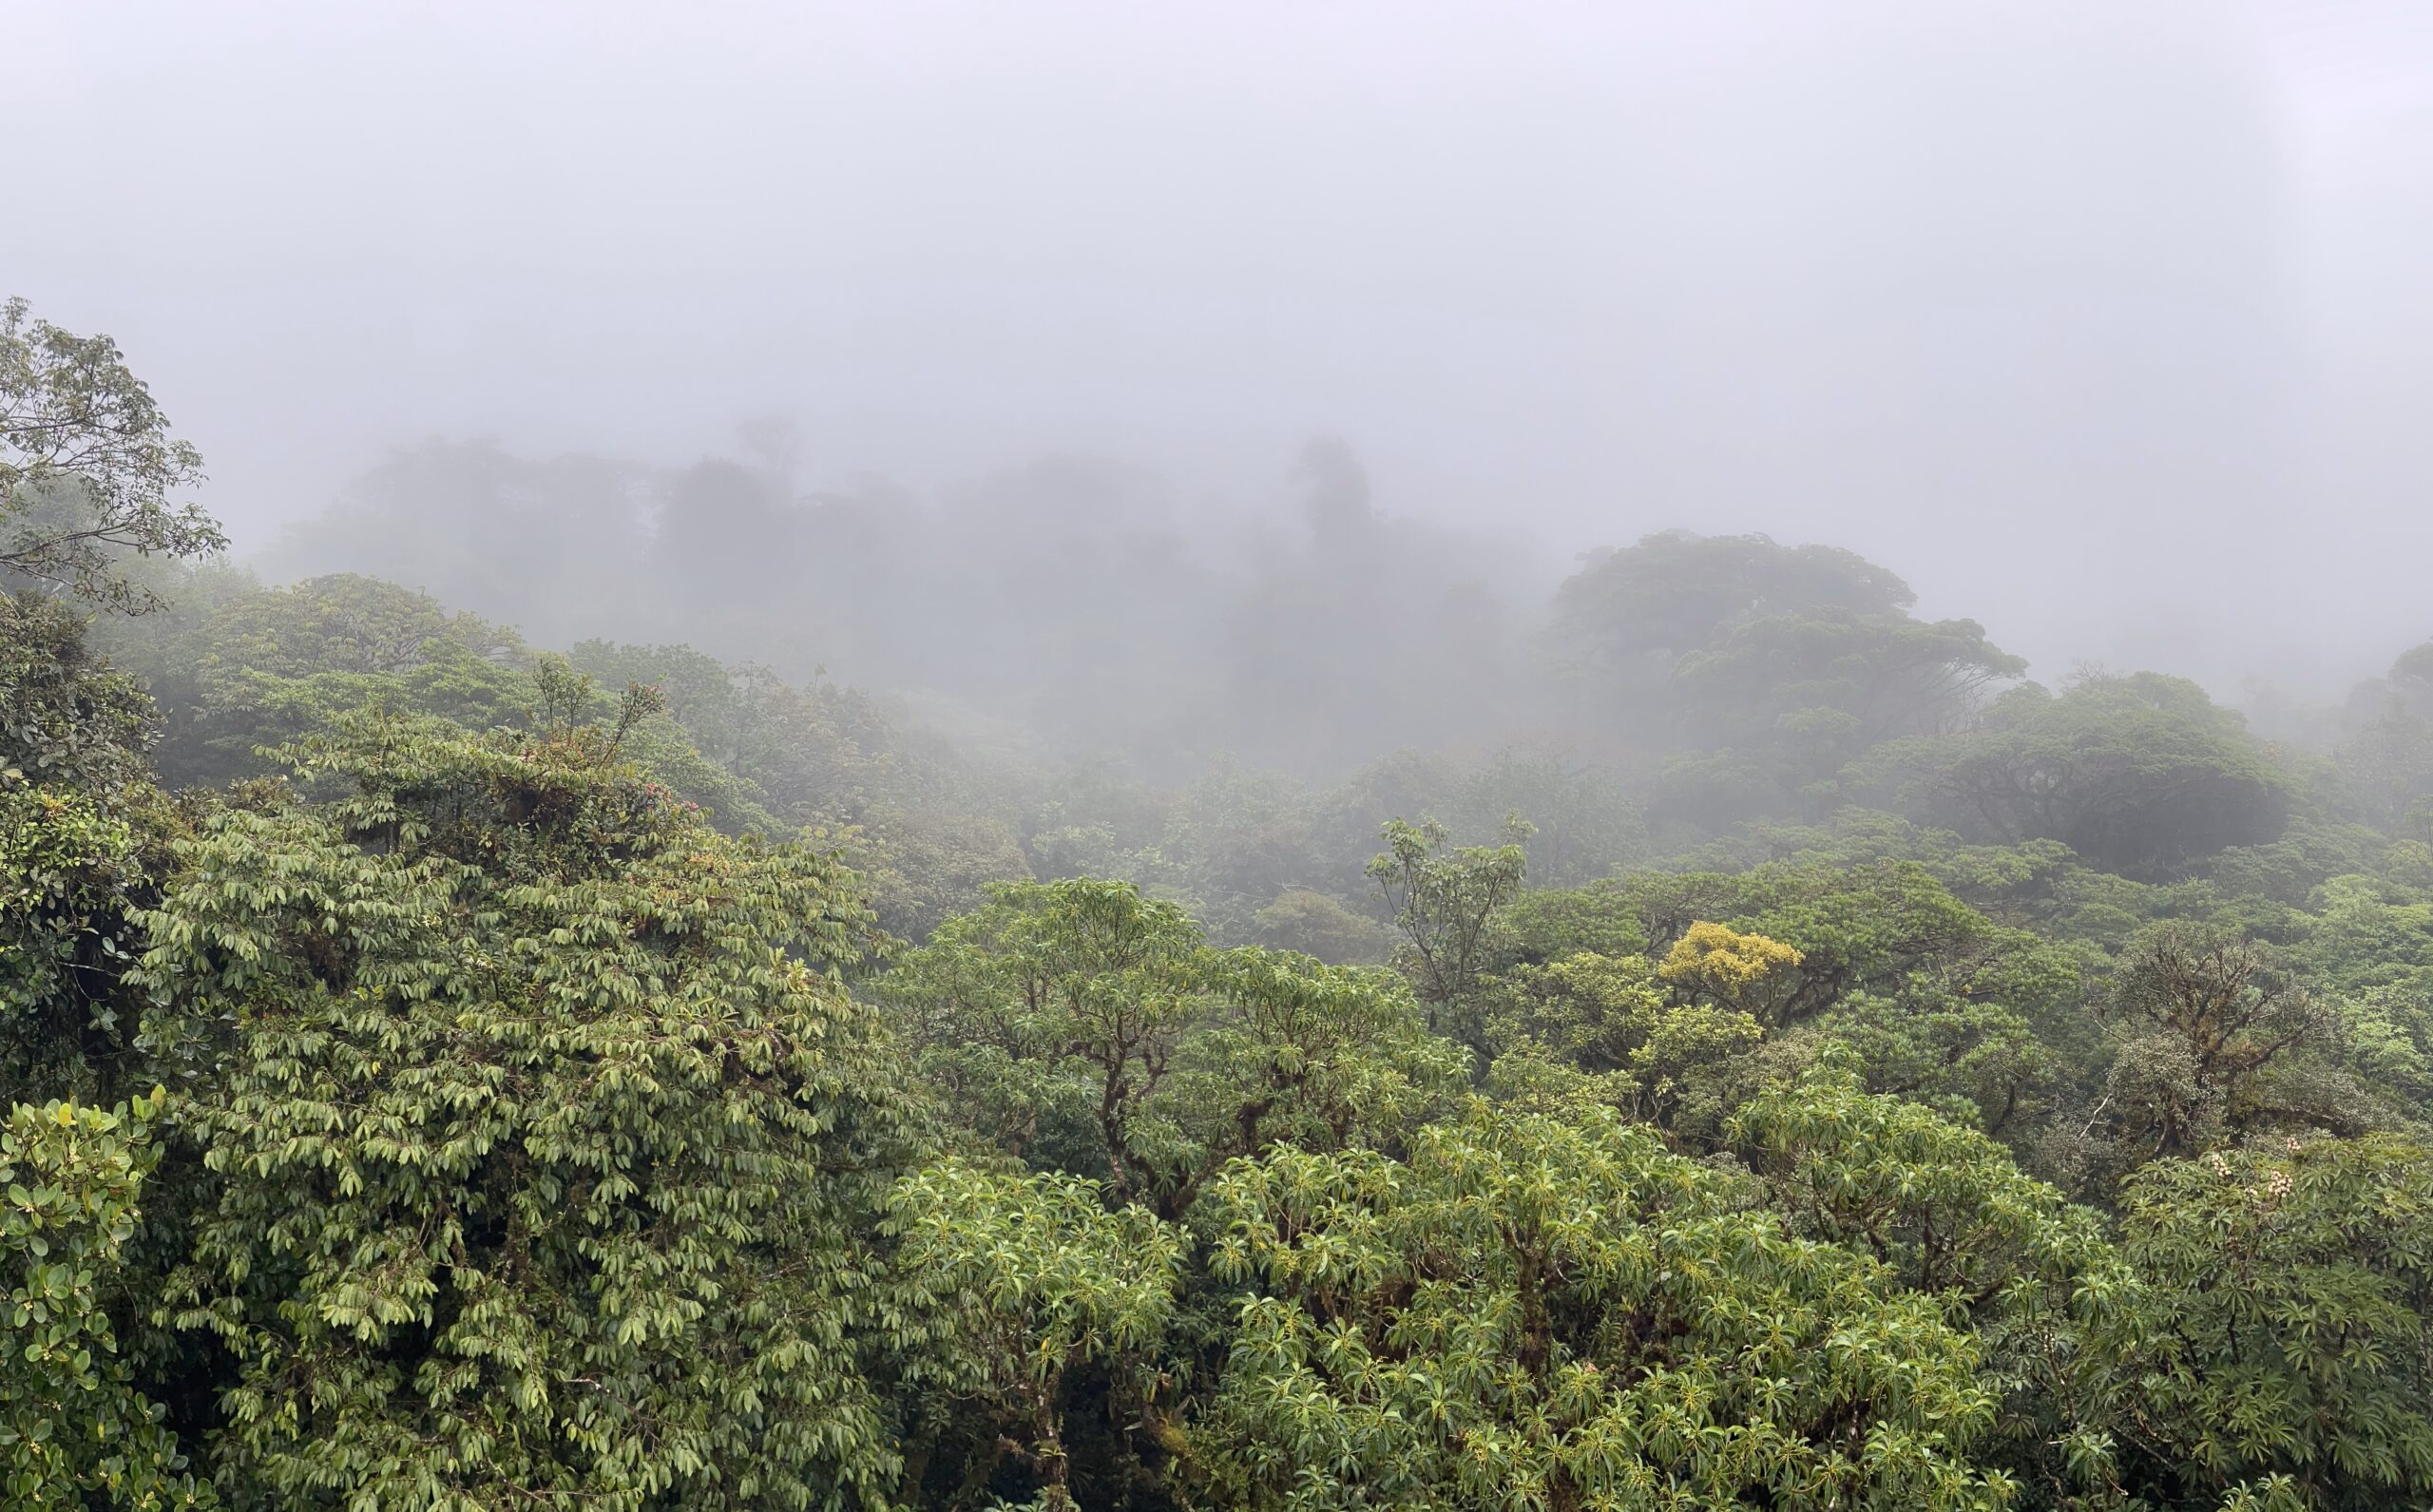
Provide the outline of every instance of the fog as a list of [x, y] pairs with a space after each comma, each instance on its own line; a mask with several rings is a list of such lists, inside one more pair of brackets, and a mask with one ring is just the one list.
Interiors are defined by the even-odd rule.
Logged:
[[[1674, 526], [1846, 545], [1895, 569], [1932, 616], [1968, 616], [2048, 678], [2081, 660], [2166, 667], [2234, 697], [2246, 678], [2332, 689], [2433, 632], [2420, 580], [2433, 532], [2433, 428], [2423, 424], [2433, 313], [2433, 13], [2415, 4], [2278, 4], [1118, 7], [1111, 5], [11, 5], [0, 138], [21, 145], [0, 225], [0, 286], [70, 329], [109, 331], [212, 467], [208, 500], [245, 551], [271, 550], [403, 444], [489, 437], [518, 459], [586, 454], [679, 471], [709, 454], [753, 461], [795, 491], [987, 501], [1046, 458], [1103, 458], [1203, 544], [1303, 501], [1310, 438], [1341, 437], [1382, 512], [1451, 528], [1428, 547], [1542, 594], [1580, 552]], [[1109, 636], [1217, 634], [1140, 604], [1105, 616]], [[791, 420], [785, 443], [756, 460], [735, 428], [754, 415]], [[801, 586], [764, 573], [751, 591], [781, 600]]]

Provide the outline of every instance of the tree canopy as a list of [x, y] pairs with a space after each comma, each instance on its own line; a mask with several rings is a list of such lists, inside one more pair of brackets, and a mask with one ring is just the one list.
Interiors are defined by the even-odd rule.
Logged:
[[[9, 307], [0, 620], [0, 1492], [26, 1507], [487, 1512], [527, 1507], [929, 1510], [2041, 1508], [2057, 1512], [2383, 1512], [2433, 1500], [2433, 674], [2420, 646], [2321, 716], [2316, 746], [2267, 743], [2194, 684], [2149, 671], [2040, 686], [1971, 620], [1919, 621], [1897, 576], [1843, 549], [1673, 531], [1595, 558], [1548, 596], [1542, 641], [1457, 541], [1398, 517], [1346, 444], [1313, 445], [1290, 481], [1302, 507], [1234, 560], [1202, 555], [1157, 478], [1079, 457], [1008, 470], [926, 508], [882, 485], [793, 497], [794, 433], [757, 423], [746, 456], [659, 470], [442, 442], [398, 453], [286, 551], [344, 557], [278, 582], [194, 556], [218, 536], [179, 499], [193, 467], [105, 339], [67, 336]], [[889, 681], [833, 679], [829, 647]]]

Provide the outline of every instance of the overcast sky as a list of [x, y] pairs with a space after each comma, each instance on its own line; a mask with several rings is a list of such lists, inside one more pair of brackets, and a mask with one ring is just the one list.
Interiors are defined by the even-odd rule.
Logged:
[[758, 411], [802, 420], [806, 483], [876, 470], [923, 488], [1059, 449], [1149, 462], [1218, 508], [1272, 503], [1305, 435], [1331, 431], [1360, 449], [1389, 507], [1525, 531], [1562, 552], [1676, 525], [1849, 544], [1908, 574], [1933, 612], [1973, 614], [2052, 674], [2082, 656], [2235, 678], [2368, 671], [2433, 622], [2433, 5], [2387, 3], [1672, 4], [642, 4], [0, 3], [0, 140], [14, 144], [0, 205], [0, 286], [70, 329], [111, 332], [213, 468], [209, 502], [247, 539], [316, 508], [393, 444], [432, 434], [495, 434], [511, 447], [689, 460]]

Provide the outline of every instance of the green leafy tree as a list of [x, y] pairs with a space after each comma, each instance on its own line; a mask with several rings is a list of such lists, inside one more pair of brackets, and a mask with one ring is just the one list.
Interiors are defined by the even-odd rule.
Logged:
[[33, 581], [113, 608], [138, 613], [157, 605], [158, 597], [120, 568], [125, 554], [188, 558], [221, 549], [227, 543], [217, 524], [198, 504], [173, 502], [170, 494], [201, 482], [201, 457], [189, 444], [176, 439], [145, 386], [128, 370], [116, 344], [106, 336], [78, 336], [30, 314], [26, 300], [0, 302], [0, 574]]
[[[1523, 963], [1485, 977], [1480, 990], [1494, 1057], [1487, 1081], [1500, 1097], [1551, 1106], [1584, 1097], [1621, 1108], [1636, 1119], [1662, 1126], [1676, 1141], [1695, 1142], [1714, 1134], [1728, 1092], [1718, 1070], [1758, 1046], [1766, 1037], [1766, 1019], [1799, 962], [1799, 952], [1770, 940], [1698, 922], [1677, 942], [1660, 966], [1640, 955], [1611, 956], [1582, 950], [1545, 965]], [[1576, 1083], [1548, 1068], [1566, 1067], [1586, 1079]]]
[[2270, 1489], [2285, 1505], [2336, 1512], [2419, 1505], [2433, 1498], [2433, 1152], [2416, 1142], [2383, 1137], [2297, 1141], [2154, 1163], [2133, 1177], [2123, 1196], [2119, 1244], [2151, 1296], [2114, 1349], [2125, 1364], [2130, 1432], [2155, 1503], [2201, 1507]]
[[[1172, 1318], [1185, 1245], [1181, 1233], [1137, 1207], [1104, 1208], [1092, 1183], [1053, 1174], [1003, 1175], [951, 1160], [903, 1179], [890, 1199], [888, 1223], [911, 1291], [904, 1310], [908, 1378], [929, 1397], [930, 1435], [965, 1442], [963, 1462], [946, 1483], [961, 1494], [976, 1492], [1010, 1459], [1036, 1490], [1031, 1505], [1053, 1512], [1076, 1507], [1066, 1430], [1068, 1376], [1090, 1366], [1111, 1368], [1145, 1405], [1149, 1358]], [[975, 1410], [985, 1419], [976, 1431], [965, 1414]]]
[[[145, 671], [164, 706], [167, 733], [155, 755], [164, 778], [183, 786], [259, 778], [271, 770], [262, 754], [355, 710], [378, 705], [477, 729], [540, 730], [613, 716], [615, 702], [591, 668], [603, 663], [701, 675], [700, 658], [591, 659], [588, 665], [527, 647], [510, 631], [469, 614], [451, 613], [427, 595], [354, 574], [335, 574], [272, 590], [220, 585], [215, 605], [168, 648], [154, 641], [139, 647]], [[772, 810], [767, 793], [735, 762], [716, 758], [665, 708], [654, 708], [630, 722], [621, 748], [730, 833], [789, 834], [795, 827]], [[724, 736], [715, 721], [703, 720], [704, 731]]]
[[2079, 984], [2031, 934], [2002, 928], [1955, 896], [1917, 862], [1891, 860], [1851, 867], [1776, 863], [1739, 873], [1654, 873], [1628, 879], [1622, 890], [1637, 907], [1651, 943], [1668, 951], [1701, 920], [1779, 943], [1799, 954], [1772, 1016], [1784, 1024], [1805, 1022], [1854, 991], [1887, 992], [1925, 983], [1973, 998], [2029, 990], [2045, 999], [2074, 993]]
[[1410, 1130], [1438, 1113], [1464, 1078], [1457, 1050], [1425, 1031], [1407, 986], [1390, 973], [1374, 969], [1330, 967], [1294, 953], [1243, 947], [1214, 954], [1203, 963], [1201, 1017], [1178, 1056], [1172, 1101], [1184, 1174], [1177, 1190], [1192, 1199], [1225, 1159], [1258, 1156], [1282, 1144], [1328, 1151], [1364, 1144], [1396, 1148]]
[[2331, 766], [2338, 778], [2337, 800], [2384, 833], [2423, 841], [2433, 829], [2433, 641], [2414, 646], [2397, 657], [2384, 677], [2360, 684], [2347, 700], [2343, 737], [2331, 752]]
[[2378, 987], [2415, 987], [2433, 985], [2433, 894], [2404, 875], [2410, 857], [2394, 857], [2398, 864], [2377, 874], [2350, 874], [2328, 879], [2310, 900], [2314, 905], [2303, 937], [2289, 947], [2290, 961], [2313, 980], [2339, 990], [2357, 992]]
[[1489, 1038], [1497, 1052], [1496, 1068], [1505, 1080], [1521, 1069], [1505, 1058], [1536, 1050], [1592, 1078], [1595, 1093], [1638, 1120], [1671, 1129], [1685, 1099], [1695, 1096], [1700, 1073], [1756, 1045], [1764, 1038], [1764, 1025], [1745, 1008], [1724, 1002], [1680, 1001], [1643, 956], [1611, 957], [1583, 951], [1544, 966], [1523, 965], [1487, 982]]
[[1031, 871], [1013, 828], [997, 818], [981, 815], [880, 810], [853, 852], [869, 876], [872, 906], [883, 927], [897, 935], [917, 939], [930, 934], [951, 915], [983, 908], [992, 887], [1030, 880]]
[[535, 1500], [603, 1508], [882, 1505], [897, 1466], [878, 1401], [860, 1369], [879, 1302], [868, 1242], [903, 1148], [893, 1074], [872, 1016], [847, 999], [833, 972], [862, 950], [868, 923], [848, 873], [823, 855], [725, 840], [616, 755], [616, 732], [586, 724], [524, 739], [367, 712], [283, 754], [298, 784], [330, 799], [232, 807], [206, 826], [150, 926], [144, 980], [201, 1024], [228, 1024], [212, 1092], [180, 1118], [207, 1172], [189, 1255], [164, 1292], [160, 1320], [212, 1341], [226, 1362], [211, 1442], [220, 1483], [247, 1503], [472, 1509]]
[[666, 699], [669, 728], [640, 755], [665, 780], [711, 809], [721, 828], [776, 833], [789, 829], [836, 834], [866, 879], [873, 909], [889, 931], [915, 939], [926, 935], [948, 916], [979, 908], [987, 883], [1029, 879], [1034, 874], [1014, 832], [995, 812], [1005, 801], [954, 755], [925, 743], [879, 710], [871, 698], [818, 679], [793, 684], [757, 662], [729, 664], [684, 645], [637, 646], [592, 640], [573, 647], [568, 662], [604, 686], [648, 685]]
[[1246, 1291], [1223, 1385], [1192, 1436], [1194, 1463], [1220, 1504], [1240, 1507], [1690, 1507], [1993, 1506], [2004, 1486], [1970, 1462], [1969, 1450], [1992, 1425], [1996, 1399], [1976, 1381], [1976, 1351], [1928, 1297], [1899, 1293], [1879, 1262], [1793, 1236], [1734, 1198], [1730, 1183], [1609, 1112], [1563, 1120], [1481, 1110], [1421, 1134], [1407, 1162], [1364, 1150], [1326, 1156], [1289, 1150], [1230, 1169], [1213, 1196], [1224, 1225], [1213, 1265]]
[[1770, 1205], [1795, 1232], [1871, 1255], [1890, 1268], [1905, 1288], [1939, 1297], [1974, 1336], [1985, 1382], [2002, 1393], [1996, 1433], [1986, 1451], [2055, 1506], [2117, 1499], [2123, 1493], [2116, 1453], [2118, 1408], [2103, 1346], [2130, 1323], [2145, 1298], [2095, 1211], [2067, 1204], [2058, 1190], [2022, 1173], [1995, 1140], [1913, 1101], [1865, 1092], [1849, 1073], [1828, 1071], [1761, 1093], [1733, 1115], [1725, 1143], [1767, 1186]]
[[1426, 1009], [1430, 1029], [1448, 1030], [1476, 1046], [1480, 1036], [1468, 997], [1484, 963], [1489, 928], [1497, 912], [1519, 892], [1527, 867], [1526, 843], [1533, 831], [1516, 815], [1506, 816], [1507, 843], [1495, 847], [1453, 847], [1446, 828], [1431, 819], [1417, 827], [1394, 818], [1381, 831], [1389, 848], [1368, 867], [1403, 939], [1406, 968]]
[[116, 1066], [130, 1051], [137, 1004], [123, 981], [141, 946], [133, 916], [152, 901], [180, 816], [146, 771], [144, 756], [155, 733], [152, 704], [139, 687], [89, 652], [79, 617], [67, 606], [28, 596], [0, 595], [0, 1095], [24, 1099], [69, 1092], [116, 1096], [126, 1091]]
[[1621, 890], [1638, 903], [1650, 936], [1660, 943], [1686, 940], [1700, 921], [1772, 941], [1799, 953], [1795, 966], [1769, 977], [1760, 1017], [1776, 1034], [1776, 1070], [1787, 1071], [1829, 1054], [1852, 1058], [1870, 1088], [1928, 1100], [1998, 1129], [2044, 1105], [2058, 1074], [2053, 1043], [2091, 1038], [2079, 1027], [2083, 971], [2075, 957], [2026, 931], [2004, 927], [1963, 902], [1918, 862], [1888, 860], [1850, 868], [1778, 862], [1737, 874], [1686, 873], [1631, 878]]
[[1310, 958], [1252, 947], [1212, 951], [1180, 910], [1124, 883], [1075, 878], [1060, 883], [1001, 886], [981, 912], [948, 921], [929, 945], [907, 953], [879, 985], [917, 1059], [958, 1121], [1035, 1165], [1100, 1178], [1111, 1203], [1145, 1202], [1169, 1218], [1180, 1217], [1223, 1161], [1293, 1139], [1331, 1148], [1355, 1137], [1389, 1138], [1460, 1076], [1449, 1052], [1421, 1031], [1408, 993], [1389, 973], [1325, 966]]
[[1175, 905], [1148, 898], [1129, 883], [1074, 879], [1049, 884], [998, 886], [982, 910], [948, 921], [926, 947], [906, 953], [879, 986], [925, 1073], [957, 1118], [1009, 1152], [1042, 1165], [1102, 1177], [1113, 1199], [1127, 1202], [1153, 1183], [1135, 1126], [1162, 1093], [1193, 1006], [1201, 934]]
[[430, 595], [357, 574], [335, 574], [234, 599], [220, 609], [207, 631], [209, 648], [202, 659], [207, 670], [292, 680], [321, 674], [393, 675], [410, 672], [432, 659], [437, 641], [454, 645], [486, 660], [511, 658], [523, 650], [514, 633], [467, 613], [451, 613]]
[[1491, 921], [1481, 966], [1482, 972], [1503, 971], [1523, 964], [1543, 965], [1580, 952], [1618, 957], [1648, 955], [1649, 933], [1638, 898], [1608, 882], [1573, 889], [1523, 888]]
[[1736, 627], [1713, 647], [1685, 658], [1676, 677], [1694, 721], [1724, 744], [1761, 744], [1804, 712], [1828, 711], [1838, 717], [1838, 748], [1822, 749], [1806, 764], [1818, 773], [1883, 741], [1909, 735], [1952, 733], [1966, 726], [1984, 689], [2025, 671], [2025, 661], [1992, 646], [1975, 621], [1918, 622], [1903, 616], [1864, 616], [1846, 609], [1822, 609], [1758, 620]]
[[429, 596], [359, 575], [333, 575], [277, 589], [220, 592], [216, 604], [172, 647], [152, 649], [146, 675], [165, 705], [168, 732], [157, 757], [166, 779], [181, 784], [220, 783], [260, 775], [269, 770], [259, 750], [289, 742], [338, 714], [378, 702], [479, 728], [526, 722], [534, 695], [529, 656], [510, 633], [465, 614], [450, 614]]
[[2333, 762], [2357, 810], [2366, 820], [2386, 834], [2422, 840], [2433, 834], [2433, 812], [2428, 812], [2427, 799], [2433, 799], [2433, 724], [2423, 714], [2394, 702], [2378, 717], [2349, 736], [2333, 753]]
[[1303, 785], [1278, 773], [1256, 771], [1221, 756], [1174, 796], [1153, 854], [1163, 865], [1165, 891], [1179, 898], [1223, 940], [1247, 938], [1255, 911], [1291, 890], [1309, 886], [1329, 874], [1330, 865], [1314, 828], [1310, 796]]
[[7, 1329], [0, 1341], [0, 1490], [18, 1507], [162, 1509], [215, 1505], [209, 1487], [192, 1477], [175, 1436], [162, 1425], [163, 1410], [143, 1396], [119, 1350], [105, 1299], [136, 1225], [138, 1199], [160, 1157], [150, 1127], [165, 1098], [159, 1091], [106, 1110], [63, 1102], [13, 1105], [0, 1133], [0, 1179], [8, 1199], [0, 1214], [0, 1275], [5, 1275]]

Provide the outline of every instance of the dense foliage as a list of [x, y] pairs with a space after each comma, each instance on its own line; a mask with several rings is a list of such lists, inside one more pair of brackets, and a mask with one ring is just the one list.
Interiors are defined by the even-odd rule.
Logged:
[[[1545, 600], [1535, 638], [1445, 585], [1448, 545], [1380, 513], [1348, 451], [1312, 448], [1301, 545], [1226, 576], [1140, 522], [1140, 479], [1068, 463], [994, 480], [987, 533], [923, 562], [920, 528], [867, 499], [786, 501], [767, 469], [706, 463], [640, 526], [635, 471], [441, 447], [403, 454], [290, 549], [346, 557], [279, 586], [211, 560], [217, 530], [166, 499], [194, 468], [110, 348], [8, 312], [0, 381], [14, 449], [1, 477], [0, 913], [0, 1484], [18, 1506], [295, 1508], [1736, 1508], [2406, 1509], [2433, 1493], [2433, 648], [2326, 712], [2324, 750], [2269, 746], [2191, 683], [2147, 672], [2040, 687], [1971, 621], [1918, 622], [1897, 576], [1844, 550], [1675, 532], [1594, 557]], [[1004, 637], [924, 643], [900, 619], [828, 626], [846, 663], [895, 679], [896, 698], [842, 688], [761, 616], [804, 550], [845, 602], [870, 584], [995, 605]], [[462, 595], [476, 613], [371, 575], [361, 545], [431, 507], [388, 566]], [[568, 623], [583, 574], [637, 587], [624, 622]], [[651, 642], [709, 584], [722, 605], [691, 644]], [[1160, 637], [1240, 653], [1195, 681]], [[1093, 602], [1103, 626], [1015, 608], [1035, 597]], [[602, 527], [565, 556], [554, 523], [584, 511]], [[722, 529], [769, 533], [747, 562], [715, 549]], [[71, 504], [117, 524], [45, 538]], [[1046, 740], [991, 723], [1025, 702]]]

